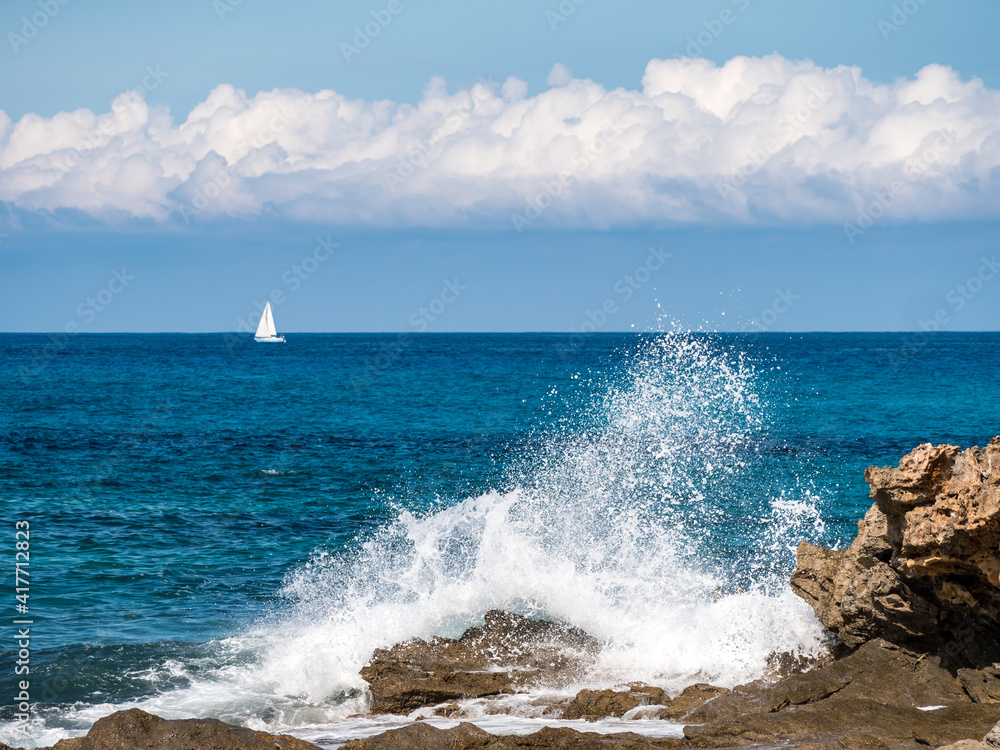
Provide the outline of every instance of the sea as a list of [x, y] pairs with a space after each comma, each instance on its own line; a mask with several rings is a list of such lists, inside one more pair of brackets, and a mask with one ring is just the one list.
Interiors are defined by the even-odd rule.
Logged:
[[[213, 717], [262, 730], [295, 734], [328, 747], [411, 719], [371, 717], [360, 671], [375, 650], [414, 637], [457, 636], [496, 608], [582, 627], [602, 646], [593, 668], [565, 691], [648, 682], [673, 692], [697, 681], [731, 686], [766, 676], [775, 653], [812, 657], [828, 647], [828, 636], [788, 585], [799, 541], [846, 547], [870, 502], [863, 472], [869, 465], [894, 465], [919, 443], [983, 445], [1000, 432], [1000, 333], [718, 334], [669, 330], [642, 334], [289, 334], [283, 346], [228, 334], [0, 335], [0, 561], [0, 742], [36, 748], [85, 733], [97, 718], [134, 706], [168, 718]], [[483, 715], [480, 723], [492, 731], [530, 732], [546, 721], [525, 701], [508, 716]], [[647, 733], [679, 731], [665, 722], [631, 722]], [[628, 722], [611, 720], [587, 728], [613, 732]]]

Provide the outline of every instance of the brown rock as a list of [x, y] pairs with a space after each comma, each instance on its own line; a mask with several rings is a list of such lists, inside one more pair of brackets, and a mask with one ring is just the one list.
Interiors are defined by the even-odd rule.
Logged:
[[941, 705], [963, 705], [971, 702], [961, 685], [941, 664], [941, 657], [916, 655], [885, 641], [871, 641], [846, 657], [812, 671], [791, 676], [776, 683], [760, 681], [739, 687], [704, 704], [684, 718], [692, 722], [717, 722], [734, 721], [747, 713], [773, 713], [791, 707], [820, 703], [834, 696], [884, 705], [899, 704], [907, 707]]
[[484, 626], [467, 630], [460, 639], [435, 638], [429, 641], [414, 640], [375, 652], [369, 665], [362, 669], [361, 675], [368, 683], [373, 698], [372, 713], [408, 713], [417, 708], [465, 698], [476, 698], [513, 692], [529, 685], [562, 684], [569, 682], [591, 662], [597, 649], [596, 641], [582, 631], [558, 623], [537, 621], [501, 611], [486, 612]]
[[670, 700], [668, 695], [663, 689], [641, 683], [638, 683], [630, 685], [629, 692], [642, 696], [644, 704], [659, 705], [664, 705]]
[[593, 721], [609, 716], [620, 717], [643, 703], [643, 697], [633, 692], [617, 692], [610, 689], [595, 691], [585, 689], [578, 692], [563, 710], [563, 719], [583, 719]]
[[490, 734], [472, 724], [464, 723], [450, 730], [442, 730], [423, 723], [415, 723], [405, 727], [388, 731], [370, 738], [350, 741], [343, 746], [341, 750], [404, 750], [408, 748], [423, 748], [427, 750], [462, 750], [487, 746], [494, 737]]
[[961, 452], [956, 446], [922, 444], [901, 461], [898, 468], [869, 468], [866, 474], [875, 503], [860, 523], [857, 538], [847, 550], [824, 550], [804, 542], [799, 547], [797, 568], [792, 577], [792, 589], [812, 606], [821, 622], [852, 648], [877, 637], [924, 650], [943, 650], [953, 665], [982, 667], [1000, 660], [1000, 476], [1000, 438], [995, 438], [985, 449], [973, 448]]
[[[935, 747], [964, 739], [979, 739], [1000, 717], [999, 704], [973, 704], [958, 680], [943, 665], [940, 655], [918, 655], [883, 640], [868, 642], [848, 656], [803, 674], [794, 675], [776, 683], [759, 682], [739, 687], [704, 704], [685, 718], [700, 725], [685, 727], [685, 736], [694, 747], [725, 747], [779, 740], [800, 741], [804, 747], [826, 750], [873, 747], [886, 743], [893, 748]], [[945, 706], [929, 712], [919, 708], [931, 706]]]
[[85, 737], [59, 741], [52, 750], [318, 750], [315, 745], [287, 735], [272, 735], [228, 724], [212, 719], [167, 720], [135, 708], [113, 714], [97, 721]]
[[958, 678], [966, 692], [975, 703], [995, 703], [1000, 702], [1000, 666], [994, 665], [981, 670], [963, 669], [957, 670]]
[[728, 692], [729, 690], [702, 683], [686, 687], [677, 697], [662, 702], [668, 707], [658, 712], [657, 717], [661, 719], [675, 720], [684, 718], [709, 701]]
[[370, 664], [361, 670], [361, 676], [368, 682], [373, 699], [371, 709], [372, 713], [392, 713], [405, 714], [417, 708], [459, 699], [480, 697], [514, 692], [507, 672], [486, 672], [485, 665], [467, 645], [448, 639], [434, 639], [429, 642], [414, 640], [383, 650], [376, 651]]

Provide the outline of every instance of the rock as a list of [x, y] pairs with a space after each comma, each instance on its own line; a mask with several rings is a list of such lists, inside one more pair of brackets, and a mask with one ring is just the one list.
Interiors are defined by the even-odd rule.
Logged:
[[545, 728], [527, 736], [507, 735], [493, 735], [465, 722], [454, 729], [444, 730], [417, 723], [368, 738], [349, 742], [341, 750], [471, 750], [478, 747], [487, 750], [516, 750], [524, 748], [573, 748], [577, 750], [647, 750], [651, 748], [663, 748], [667, 750], [676, 750], [683, 745], [679, 740], [644, 737], [633, 733], [605, 734], [581, 732], [566, 728]]
[[960, 741], [943, 746], [938, 750], [987, 750], [988, 746], [981, 742], [974, 740], [960, 740]]
[[966, 692], [975, 703], [993, 703], [1000, 702], [1000, 665], [994, 665], [981, 670], [963, 669], [957, 670], [958, 678]]
[[[738, 687], [703, 704], [684, 718], [696, 726], [685, 726], [685, 736], [694, 747], [726, 747], [781, 739], [809, 743], [803, 747], [846, 750], [887, 743], [892, 747], [917, 747], [915, 743], [934, 747], [964, 739], [977, 739], [1000, 718], [1000, 704], [973, 704], [960, 682], [943, 666], [940, 655], [918, 655], [881, 639], [867, 643], [847, 656], [810, 672], [794, 675], [776, 683], [758, 682]], [[919, 710], [931, 706], [944, 706], [937, 710]], [[817, 744], [816, 738], [827, 738]]]
[[576, 696], [567, 704], [563, 711], [563, 719], [585, 719], [589, 721], [594, 721], [609, 716], [620, 717], [643, 703], [643, 697], [632, 692], [617, 692], [610, 689], [595, 691], [585, 689], [578, 692]]
[[494, 610], [486, 613], [484, 627], [469, 628], [459, 639], [436, 638], [428, 641], [414, 640], [375, 652], [369, 665], [362, 669], [361, 675], [369, 684], [373, 713], [408, 713], [417, 708], [467, 698], [474, 698], [511, 693], [526, 686], [569, 683], [591, 663], [597, 650], [597, 641], [580, 630], [557, 623], [537, 621], [514, 614]]
[[388, 731], [370, 738], [349, 741], [340, 750], [403, 750], [407, 748], [423, 748], [427, 750], [465, 750], [469, 748], [485, 747], [494, 739], [492, 735], [469, 723], [461, 723], [458, 727], [448, 730], [442, 730], [423, 723], [415, 723], [405, 727]]
[[797, 566], [791, 582], [793, 590], [811, 605], [820, 621], [853, 649], [876, 637], [925, 651], [942, 651], [953, 666], [982, 668], [1000, 660], [1000, 438], [994, 438], [986, 448], [961, 451], [956, 446], [923, 444], [901, 460], [898, 468], [870, 467], [865, 474], [875, 503], [858, 526], [858, 536], [847, 550], [831, 551], [803, 542], [798, 549]]
[[992, 750], [997, 750], [1000, 746], [1000, 722], [987, 733], [983, 739], [985, 745]]
[[112, 714], [97, 721], [85, 737], [58, 741], [53, 750], [320, 750], [315, 745], [287, 735], [272, 735], [224, 723], [214, 719], [166, 720], [135, 708]]
[[699, 683], [686, 688], [675, 698], [661, 701], [668, 707], [657, 712], [657, 718], [671, 720], [683, 719], [709, 701], [730, 691], [703, 683]]
[[685, 725], [684, 735], [692, 747], [732, 747], [752, 743], [787, 741], [814, 741], [818, 738], [833, 738], [837, 742], [846, 742], [848, 735], [868, 735], [895, 748], [935, 747], [980, 735], [1000, 713], [995, 706], [969, 704], [944, 708], [936, 711], [922, 711], [906, 705], [888, 705], [850, 698], [833, 698], [824, 701], [772, 713], [750, 713], [733, 720], [702, 725]]
[[644, 704], [661, 705], [665, 705], [670, 699], [666, 692], [662, 689], [657, 687], [647, 685], [643, 683], [635, 683], [630, 685], [629, 692], [642, 696]]
[[747, 713], [772, 713], [791, 707], [817, 703], [836, 697], [861, 700], [884, 705], [897, 704], [909, 707], [939, 705], [947, 706], [972, 703], [962, 686], [942, 665], [939, 656], [919, 656], [883, 640], [870, 642], [843, 658], [809, 672], [793, 675], [776, 683], [761, 681], [737, 688], [705, 703], [684, 718], [692, 722], [732, 721]]
[[361, 669], [361, 676], [368, 682], [372, 698], [371, 712], [406, 714], [417, 708], [467, 698], [472, 698], [513, 692], [509, 674], [505, 672], [486, 672], [486, 665], [471, 648], [460, 642], [449, 639], [434, 639], [430, 641], [414, 640], [383, 650], [376, 651], [369, 665]]

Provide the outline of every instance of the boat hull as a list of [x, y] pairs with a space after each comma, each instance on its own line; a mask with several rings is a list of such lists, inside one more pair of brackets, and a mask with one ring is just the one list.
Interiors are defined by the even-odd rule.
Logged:
[[255, 337], [255, 342], [262, 343], [285, 343], [285, 339], [284, 335], [279, 337]]

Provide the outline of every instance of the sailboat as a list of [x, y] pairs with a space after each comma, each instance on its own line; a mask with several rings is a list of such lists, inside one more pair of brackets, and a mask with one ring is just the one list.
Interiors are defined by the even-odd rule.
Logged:
[[255, 342], [281, 343], [285, 343], [285, 337], [277, 335], [270, 304], [270, 302], [267, 302], [255, 334]]

